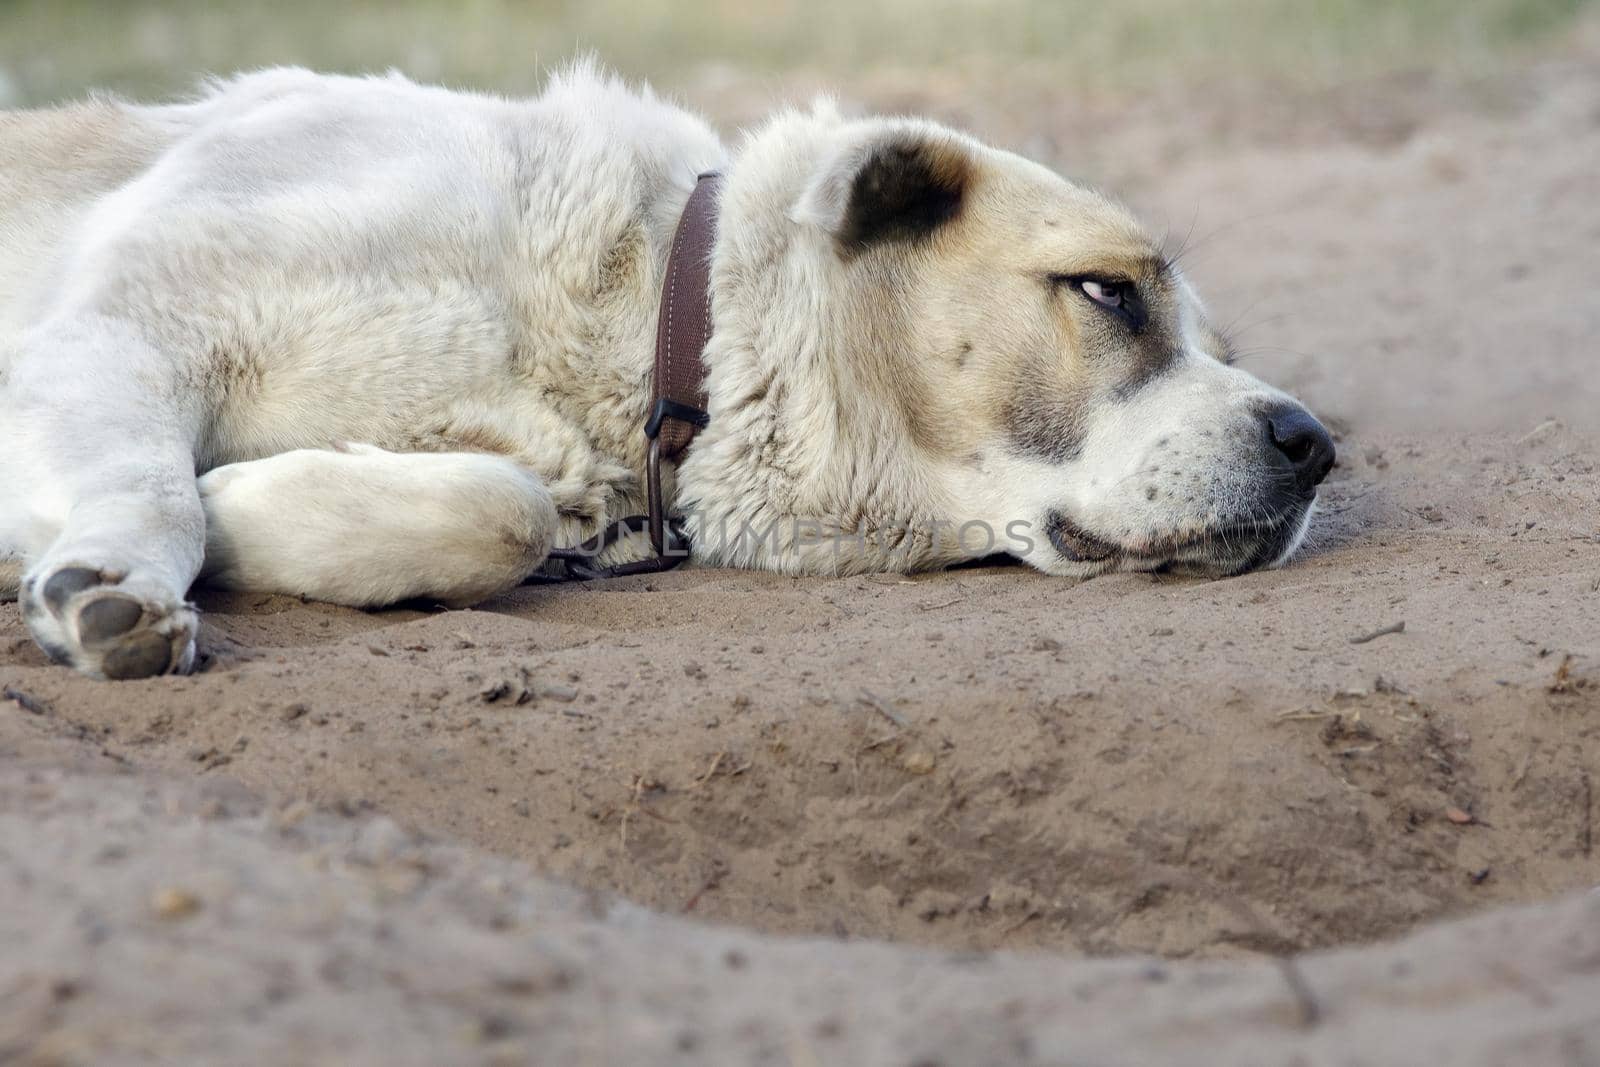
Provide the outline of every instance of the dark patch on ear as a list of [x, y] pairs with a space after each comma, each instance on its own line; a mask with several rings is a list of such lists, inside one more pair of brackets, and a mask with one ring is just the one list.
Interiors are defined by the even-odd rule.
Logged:
[[958, 215], [968, 178], [968, 163], [957, 149], [919, 141], [893, 141], [876, 147], [853, 181], [847, 211], [837, 238], [844, 248], [855, 253], [882, 241], [909, 241], [925, 237]]

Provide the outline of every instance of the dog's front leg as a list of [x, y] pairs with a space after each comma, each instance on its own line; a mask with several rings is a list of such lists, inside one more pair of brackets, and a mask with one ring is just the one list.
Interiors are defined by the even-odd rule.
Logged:
[[463, 607], [517, 585], [548, 557], [557, 526], [557, 511], [539, 476], [504, 457], [474, 453], [393, 453], [365, 445], [346, 445], [332, 451], [302, 450], [217, 468], [200, 479], [199, 487], [206, 514], [207, 542], [203, 581], [222, 587], [291, 594], [358, 607], [377, 607], [424, 597]]
[[4, 536], [27, 563], [18, 589], [23, 614], [34, 637], [52, 658], [98, 678], [134, 678], [192, 667], [197, 616], [183, 598], [200, 566], [204, 545], [203, 516], [194, 480], [192, 392], [185, 387], [170, 355], [154, 349], [130, 323], [88, 314], [59, 320], [23, 333], [11, 354], [3, 389], [4, 418], [0, 422], [0, 485], [4, 485]]

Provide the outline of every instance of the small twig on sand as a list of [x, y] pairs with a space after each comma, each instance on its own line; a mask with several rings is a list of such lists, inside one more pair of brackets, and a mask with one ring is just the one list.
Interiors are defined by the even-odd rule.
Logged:
[[862, 689], [860, 695], [860, 700], [873, 708], [900, 729], [909, 729], [909, 724], [905, 717], [896, 712], [888, 702], [874, 694], [870, 690]]
[[713, 873], [685, 903], [681, 910], [685, 913], [692, 911], [706, 894], [718, 888], [723, 878], [723, 871], [719, 869]]
[[960, 597], [951, 600], [935, 603], [919, 605], [916, 610], [920, 612], [929, 612], [957, 605], [963, 602], [968, 598], [964, 597]]
[[1400, 621], [1365, 634], [1348, 638], [1349, 643], [1355, 645], [1364, 644], [1386, 635], [1404, 633], [1406, 624], [1404, 620]]
[[1292, 709], [1279, 713], [1275, 717], [1274, 722], [1314, 721], [1327, 718], [1338, 713], [1328, 711], [1311, 709]]
[[1029, 912], [1019, 920], [1001, 930], [1001, 936], [1005, 936], [1015, 932], [1034, 920], [1041, 918], [1041, 912], [1034, 910]]
[[620, 826], [620, 840], [622, 853], [627, 854], [627, 834], [629, 821], [634, 812], [641, 810], [640, 803], [644, 789], [644, 779], [642, 775], [635, 775], [632, 782], [630, 799], [625, 805], [621, 815]]
[[[1300, 1026], [1308, 1029], [1316, 1025], [1322, 1016], [1321, 1008], [1304, 976], [1296, 957], [1288, 952], [1275, 951], [1270, 954], [1293, 998], [1298, 1010]], [[1222, 891], [1214, 894], [1214, 899], [1247, 925], [1268, 936], [1273, 936], [1273, 929], [1242, 899]]]
[[1299, 1013], [1301, 1026], [1310, 1029], [1320, 1020], [1321, 1009], [1302, 972], [1296, 957], [1289, 955], [1279, 955], [1274, 957], [1281, 973], [1296, 1003]]
[[1571, 669], [1574, 658], [1571, 653], [1566, 653], [1559, 665], [1552, 681], [1547, 688], [1548, 693], [1572, 693], [1576, 687], [1571, 676]]
[[1555, 419], [1547, 419], [1539, 424], [1517, 441], [1519, 445], [1527, 444], [1554, 430], [1563, 428], [1562, 421]]
[[715, 756], [710, 765], [702, 775], [695, 779], [692, 788], [697, 788], [712, 778], [720, 767], [727, 755], [727, 751], [719, 751]]
[[1538, 740], [1532, 740], [1524, 757], [1509, 784], [1509, 789], [1514, 791], [1519, 788], [1528, 775], [1534, 755], [1538, 747]]
[[[1184, 886], [1214, 902], [1234, 915], [1236, 919], [1270, 943], [1280, 940], [1279, 935], [1252, 907], [1239, 897], [1188, 871], [1161, 867], [1161, 877], [1165, 880]], [[1268, 954], [1279, 971], [1295, 1003], [1301, 1027], [1307, 1029], [1316, 1026], [1322, 1017], [1322, 1010], [1292, 951], [1269, 950]]]

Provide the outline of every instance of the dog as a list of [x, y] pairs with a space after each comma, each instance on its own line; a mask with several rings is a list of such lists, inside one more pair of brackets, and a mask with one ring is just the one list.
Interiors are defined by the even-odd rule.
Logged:
[[[186, 597], [194, 581], [372, 608], [418, 598], [471, 605], [542, 572], [553, 549], [574, 547], [643, 506], [653, 347], [665, 259], [697, 174], [721, 172], [708, 290], [712, 333], [703, 355], [709, 423], [664, 484], [668, 507], [692, 520], [692, 562], [813, 574], [939, 569], [982, 552], [1004, 552], [1055, 576], [1168, 568], [1221, 576], [1284, 563], [1302, 542], [1335, 450], [1328, 432], [1299, 402], [1241, 370], [1183, 274], [1125, 208], [1098, 192], [928, 120], [845, 117], [829, 100], [776, 114], [729, 152], [706, 122], [589, 64], [576, 64], [527, 101], [450, 91], [392, 76], [354, 79], [279, 68], [210, 83], [190, 101], [147, 107], [110, 99], [0, 116], [0, 580], [49, 656], [95, 678], [137, 678], [192, 669], [198, 616]], [[649, 553], [633, 536], [606, 548], [612, 560]]]

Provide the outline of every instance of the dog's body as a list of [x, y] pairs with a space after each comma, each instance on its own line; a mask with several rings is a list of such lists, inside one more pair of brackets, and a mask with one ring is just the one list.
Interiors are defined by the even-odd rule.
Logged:
[[268, 71], [215, 86], [194, 104], [148, 108], [109, 102], [0, 117], [0, 586], [20, 592], [31, 630], [50, 654], [96, 676], [131, 677], [190, 667], [196, 618], [183, 598], [194, 579], [372, 607], [418, 596], [467, 604], [524, 580], [548, 555], [643, 507], [644, 435], [660, 282], [674, 227], [698, 172], [725, 169], [710, 294], [716, 331], [705, 355], [711, 420], [668, 488], [676, 509], [695, 513], [697, 561], [811, 572], [938, 567], [987, 547], [1062, 574], [1179, 563], [1222, 573], [1281, 561], [1302, 536], [1327, 455], [1297, 456], [1279, 429], [1293, 402], [1230, 366], [1185, 282], [1120, 208], [1035, 166], [924, 122], [843, 120], [827, 106], [778, 116], [731, 157], [701, 121], [580, 66], [525, 103], [449, 92], [405, 82]]

